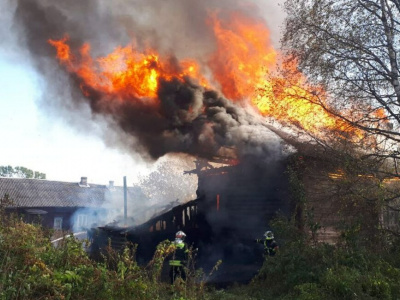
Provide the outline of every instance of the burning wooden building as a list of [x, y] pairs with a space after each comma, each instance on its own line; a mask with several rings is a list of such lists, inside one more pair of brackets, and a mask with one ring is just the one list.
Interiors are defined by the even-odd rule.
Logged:
[[[128, 22], [129, 16], [124, 14], [124, 24], [133, 24], [125, 33], [117, 34], [112, 26], [104, 26], [104, 14], [88, 19], [89, 12], [76, 14], [73, 10], [79, 6], [66, 6], [56, 1], [51, 6], [38, 3], [34, 14], [31, 5], [18, 7], [17, 15], [26, 36], [26, 45], [37, 65], [55, 91], [69, 89], [65, 97], [45, 97], [52, 100], [51, 107], [58, 107], [64, 112], [66, 107], [72, 107], [68, 119], [76, 114], [79, 120], [87, 118], [87, 110], [74, 108], [87, 107], [96, 119], [106, 122], [104, 137], [108, 141], [154, 161], [169, 153], [183, 153], [212, 160], [221, 148], [234, 147], [240, 164], [228, 164], [218, 167], [200, 163], [193, 172], [198, 176], [197, 198], [172, 208], [135, 227], [104, 226], [93, 231], [93, 251], [106, 245], [109, 237], [115, 246], [128, 240], [138, 244], [138, 257], [145, 260], [152, 256], [156, 244], [164, 239], [172, 239], [176, 230], [183, 229], [188, 235], [188, 240], [200, 249], [202, 256], [212, 260], [232, 257], [236, 261], [251, 259], [253, 250], [251, 240], [265, 231], [274, 213], [289, 210], [288, 186], [279, 135], [274, 135], [266, 124], [271, 120], [282, 125], [289, 124], [313, 136], [323, 133], [334, 136], [337, 130], [343, 131], [341, 137], [351, 136], [353, 129], [333, 114], [325, 91], [319, 86], [310, 86], [304, 75], [293, 71], [298, 69], [295, 60], [288, 64], [280, 64], [278, 52], [273, 46], [267, 24], [258, 14], [259, 10], [232, 3], [227, 11], [222, 11], [216, 1], [210, 1], [202, 8], [200, 0], [196, 5], [196, 18], [188, 18], [194, 11], [190, 5], [164, 6], [162, 11], [170, 9], [174, 12], [189, 9], [173, 20], [186, 30], [184, 35], [176, 35], [176, 27], [172, 26], [169, 33], [170, 14], [159, 15], [159, 3], [154, 7], [158, 18], [145, 18], [150, 24], [136, 22], [143, 19], [134, 17]], [[335, 213], [331, 213], [332, 178], [325, 175], [338, 171], [334, 167], [322, 168], [318, 165], [322, 175], [316, 179], [315, 169], [302, 174], [306, 193], [312, 200], [317, 222], [335, 222]], [[110, 17], [110, 24], [120, 24], [121, 18], [120, 14]], [[57, 63], [65, 71], [59, 79], [56, 75]], [[174, 36], [193, 37], [197, 40], [175, 40]], [[133, 8], [127, 11], [141, 13], [149, 11]], [[303, 213], [311, 212], [311, 207], [304, 207]], [[301, 215], [302, 211], [298, 205], [296, 214]], [[283, 76], [274, 73], [281, 68]], [[125, 39], [136, 33], [130, 42]], [[249, 155], [256, 155], [258, 159], [253, 160]], [[54, 13], [61, 18], [49, 17]], [[323, 214], [325, 208], [330, 217]]]
[[[303, 155], [296, 154], [288, 159], [272, 162], [268, 165], [258, 163], [250, 158], [245, 159], [236, 165], [218, 159], [218, 166], [211, 161], [197, 160], [195, 169], [186, 173], [198, 175], [197, 198], [184, 204], [178, 205], [158, 215], [139, 226], [126, 228], [107, 226], [97, 229], [94, 247], [101, 248], [110, 236], [114, 247], [121, 247], [127, 240], [138, 244], [138, 258], [146, 261], [151, 258], [158, 243], [166, 239], [173, 239], [176, 231], [182, 230], [187, 233], [189, 243], [200, 249], [200, 262], [205, 266], [209, 266], [219, 259], [223, 259], [226, 263], [248, 265], [258, 260], [260, 254], [254, 244], [254, 238], [261, 236], [268, 227], [268, 223], [278, 211], [290, 216], [294, 216], [299, 220], [298, 229], [313, 234], [318, 241], [335, 242], [339, 232], [353, 228], [361, 222], [360, 236], [385, 228], [398, 231], [398, 222], [392, 220], [397, 210], [392, 207], [394, 202], [390, 201], [383, 212], [381, 201], [389, 201], [395, 193], [391, 190], [398, 189], [398, 180], [380, 179], [372, 174], [364, 172], [369, 170], [368, 166], [362, 166], [361, 162], [347, 160], [341, 166], [332, 153], [323, 155], [316, 149], [307, 152], [302, 149]], [[297, 196], [305, 199], [297, 199], [293, 192], [293, 176], [296, 176], [297, 183], [302, 189]]]
[[141, 225], [133, 227], [126, 227], [106, 226], [92, 229], [91, 234], [93, 240], [92, 251], [97, 252], [111, 240], [112, 246], [117, 249], [122, 247], [127, 242], [137, 243], [137, 258], [139, 262], [149, 261], [153, 255], [157, 244], [166, 239], [173, 240], [176, 231], [183, 230], [187, 235], [187, 242], [194, 247], [199, 249], [198, 262], [202, 267], [212, 267], [218, 259], [222, 259], [225, 264], [246, 265], [259, 264], [262, 252], [253, 241], [257, 237], [261, 237], [268, 227], [268, 223], [278, 211], [287, 212], [289, 208], [287, 192], [288, 191], [283, 162], [272, 162], [267, 169], [255, 161], [249, 159], [237, 164], [229, 164], [219, 158], [216, 165], [209, 161], [197, 160], [195, 169], [187, 172], [188, 176], [197, 175], [198, 181], [197, 198], [184, 204], [179, 205], [154, 217]]

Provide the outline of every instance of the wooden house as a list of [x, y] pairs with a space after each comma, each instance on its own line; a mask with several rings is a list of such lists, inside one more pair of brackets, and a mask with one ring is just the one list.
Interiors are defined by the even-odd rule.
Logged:
[[[90, 227], [100, 225], [110, 221], [110, 214], [115, 210], [120, 211], [124, 204], [124, 198], [123, 187], [114, 186], [112, 181], [107, 185], [103, 185], [88, 183], [87, 177], [81, 177], [80, 182], [67, 182], [36, 179], [10, 178], [0, 177], [0, 198], [8, 197], [9, 201], [6, 206], [6, 212], [13, 213], [23, 217], [27, 222], [37, 222], [48, 228], [52, 228], [56, 230], [73, 231], [78, 231], [85, 230]], [[130, 186], [127, 190], [127, 196], [130, 202], [131, 202], [139, 197], [143, 197], [137, 189]], [[112, 208], [109, 204], [110, 202], [114, 204]]]
[[197, 198], [184, 204], [177, 205], [169, 210], [162, 212], [140, 225], [125, 227], [109, 225], [94, 228], [90, 231], [89, 235], [93, 242], [91, 250], [95, 256], [111, 242], [114, 249], [122, 248], [128, 242], [137, 244], [136, 257], [139, 263], [147, 263], [152, 257], [157, 245], [164, 240], [173, 240], [177, 231], [182, 229], [187, 235], [187, 242], [194, 248], [198, 248], [197, 264], [207, 270], [212, 268], [217, 260], [221, 259], [224, 264], [224, 271], [219, 272], [220, 280], [242, 280], [251, 278], [258, 269], [262, 261], [263, 246], [254, 242], [256, 238], [262, 238], [263, 234], [268, 228], [269, 222], [277, 212], [287, 213], [289, 209], [289, 204], [286, 200], [288, 190], [284, 162], [272, 162], [267, 168], [254, 161], [243, 161], [238, 164], [220, 164], [215, 167], [208, 163], [196, 161], [196, 169], [186, 172], [190, 176], [198, 176]]

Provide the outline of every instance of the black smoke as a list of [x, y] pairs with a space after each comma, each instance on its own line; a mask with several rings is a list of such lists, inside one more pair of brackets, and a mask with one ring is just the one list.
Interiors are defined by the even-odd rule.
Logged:
[[176, 79], [159, 81], [158, 99], [160, 104], [156, 109], [140, 99], [113, 99], [85, 86], [85, 97], [81, 92], [82, 82], [76, 75], [68, 74], [55, 60], [55, 49], [48, 43], [48, 39], [60, 39], [67, 33], [70, 38], [69, 43], [74, 53], [85, 41], [92, 45], [92, 55], [106, 55], [117, 45], [126, 45], [134, 39], [139, 49], [148, 44], [178, 61], [183, 55], [189, 55], [201, 62], [214, 45], [211, 31], [206, 25], [207, 15], [210, 10], [218, 10], [222, 18], [231, 11], [238, 10], [259, 19], [256, 3], [248, 2], [244, 5], [241, 1], [199, 1], [177, 0], [151, 2], [147, 1], [108, 1], [92, 0], [82, 1], [18, 0], [14, 17], [17, 28], [37, 68], [45, 78], [47, 90], [42, 105], [66, 118], [71, 125], [80, 128], [79, 124], [87, 122], [82, 111], [86, 112], [85, 107], [90, 107], [90, 122], [102, 116], [107, 124], [102, 137], [111, 144], [118, 142], [119, 146], [140, 153], [145, 158], [156, 159], [168, 153], [186, 153], [207, 158], [220, 154], [222, 148], [235, 148], [238, 157], [251, 154], [255, 154], [267, 161], [282, 154], [281, 140], [265, 126], [263, 120], [242, 107], [224, 98], [219, 92], [206, 90], [188, 78], [183, 81]]
[[265, 154], [264, 159], [268, 160], [279, 155], [281, 150], [279, 140], [261, 122], [241, 108], [230, 102], [214, 91], [209, 91], [189, 81], [182, 82], [176, 78], [170, 81], [161, 81], [159, 86], [158, 95], [160, 105], [155, 111], [154, 106], [150, 106], [137, 99], [124, 99], [124, 101], [113, 101], [95, 91], [87, 93], [93, 112], [111, 115], [124, 132], [136, 137], [140, 141], [142, 146], [151, 157], [155, 159], [169, 153], [184, 153], [207, 158], [211, 158], [219, 154], [219, 150], [223, 147], [235, 147], [240, 157], [247, 154]]

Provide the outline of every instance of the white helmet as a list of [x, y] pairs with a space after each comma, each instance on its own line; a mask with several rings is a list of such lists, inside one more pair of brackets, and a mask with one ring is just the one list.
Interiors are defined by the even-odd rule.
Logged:
[[272, 231], [267, 231], [264, 233], [264, 237], [268, 240], [270, 240], [274, 239], [274, 235]]
[[176, 239], [184, 239], [186, 236], [186, 234], [182, 231], [178, 231], [175, 236]]

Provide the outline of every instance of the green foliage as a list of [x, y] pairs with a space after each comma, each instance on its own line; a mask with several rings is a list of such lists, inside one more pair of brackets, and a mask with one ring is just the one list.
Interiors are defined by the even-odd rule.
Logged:
[[152, 260], [150, 262], [147, 267], [148, 270], [152, 280], [155, 282], [161, 278], [161, 272], [165, 261], [167, 257], [173, 253], [175, 249], [173, 245], [169, 240], [165, 240], [158, 245]]
[[56, 249], [50, 242], [50, 237], [45, 235], [41, 228], [16, 220], [12, 226], [0, 226], [0, 265], [1, 269], [0, 282], [0, 299], [35, 299], [39, 298], [54, 299], [157, 299], [151, 291], [150, 282], [144, 275], [145, 274], [136, 264], [130, 253], [132, 249], [126, 248], [118, 257], [116, 270], [108, 268], [106, 263], [99, 263], [90, 260], [85, 252], [81, 242], [71, 237], [66, 238]]
[[170, 241], [165, 241], [159, 244], [152, 260], [146, 267], [139, 267], [135, 261], [136, 245], [128, 245], [120, 252], [109, 247], [104, 255], [102, 262], [93, 261], [89, 258], [81, 241], [76, 240], [73, 236], [65, 237], [56, 247], [51, 244], [51, 233], [38, 226], [25, 223], [20, 220], [3, 214], [0, 224], [0, 300], [17, 299], [141, 299], [145, 300], [162, 299], [182, 299], [186, 300], [209, 299], [204, 284], [200, 281], [202, 273], [194, 269], [194, 263], [195, 251], [190, 250], [187, 271], [188, 277], [186, 281], [178, 281], [172, 286], [161, 279], [161, 271], [165, 266], [164, 262], [173, 250]]
[[[293, 233], [294, 227], [290, 222], [281, 217], [272, 222], [276, 235], [282, 237], [280, 250], [275, 257], [267, 257], [259, 273], [249, 285], [237, 286], [222, 290], [213, 290], [206, 286], [208, 275], [194, 268], [194, 263], [189, 263], [187, 267], [188, 280], [184, 281], [177, 280], [173, 286], [162, 281], [161, 270], [172, 250], [170, 241], [164, 241], [158, 246], [152, 261], [145, 267], [138, 266], [134, 258], [136, 249], [135, 245], [128, 245], [121, 253], [111, 249], [105, 254], [103, 262], [96, 262], [89, 259], [85, 252], [81, 242], [71, 237], [66, 238], [56, 248], [51, 244], [49, 233], [36, 226], [24, 223], [19, 220], [8, 220], [7, 225], [0, 223], [0, 299], [34, 299], [38, 298], [57, 299], [181, 299], [189, 300], [200, 299], [232, 300], [237, 299], [299, 299], [304, 300], [327, 299], [397, 299], [400, 294], [400, 255], [392, 252], [378, 254], [370, 251], [366, 248], [360, 249], [322, 244], [309, 243], [307, 237], [299, 232]], [[195, 260], [195, 251], [191, 251], [191, 261]], [[212, 272], [216, 271], [221, 262], [218, 262]]]
[[45, 179], [46, 179], [46, 175], [47, 174], [36, 171], [32, 170], [22, 166], [18, 166], [14, 168], [11, 166], [0, 166], [0, 177], [24, 178]]
[[[214, 289], [207, 284], [212, 272], [216, 272], [222, 261], [218, 261], [209, 274], [195, 268], [196, 250], [190, 249], [188, 263], [186, 267], [187, 281], [176, 280], [173, 286], [162, 280], [162, 271], [173, 249], [169, 240], [159, 244], [150, 263], [144, 267], [138, 266], [135, 259], [136, 245], [127, 245], [120, 253], [109, 247], [104, 255], [102, 262], [93, 261], [87, 255], [81, 242], [72, 237], [67, 237], [56, 247], [50, 243], [51, 232], [3, 214], [0, 220], [0, 300], [17, 299], [138, 299], [215, 300], [298, 299], [303, 300], [326, 299], [400, 299], [400, 263], [399, 240], [392, 238], [387, 246], [378, 251], [372, 246], [359, 247], [359, 244], [349, 242], [332, 245], [316, 243], [306, 234], [298, 229], [295, 222], [280, 215], [270, 224], [281, 246], [275, 257], [267, 257], [257, 276], [248, 285], [236, 285], [223, 289]], [[349, 228], [344, 234], [344, 238], [352, 240], [358, 228]]]
[[400, 255], [393, 251], [398, 248], [383, 248], [378, 253], [373, 245], [359, 248], [357, 244], [352, 243], [332, 245], [321, 243], [315, 244], [299, 232], [290, 221], [280, 217], [272, 222], [276, 236], [282, 235], [283, 241], [278, 254], [273, 257], [267, 257], [259, 273], [253, 280], [251, 284], [243, 288], [247, 294], [253, 296], [257, 299], [302, 299], [307, 300], [324, 299], [400, 299]]
[[5, 216], [5, 208], [9, 206], [13, 205], [13, 202], [9, 195], [10, 194], [5, 194], [1, 197], [0, 198], [0, 216], [1, 222], [5, 222], [6, 221]]

